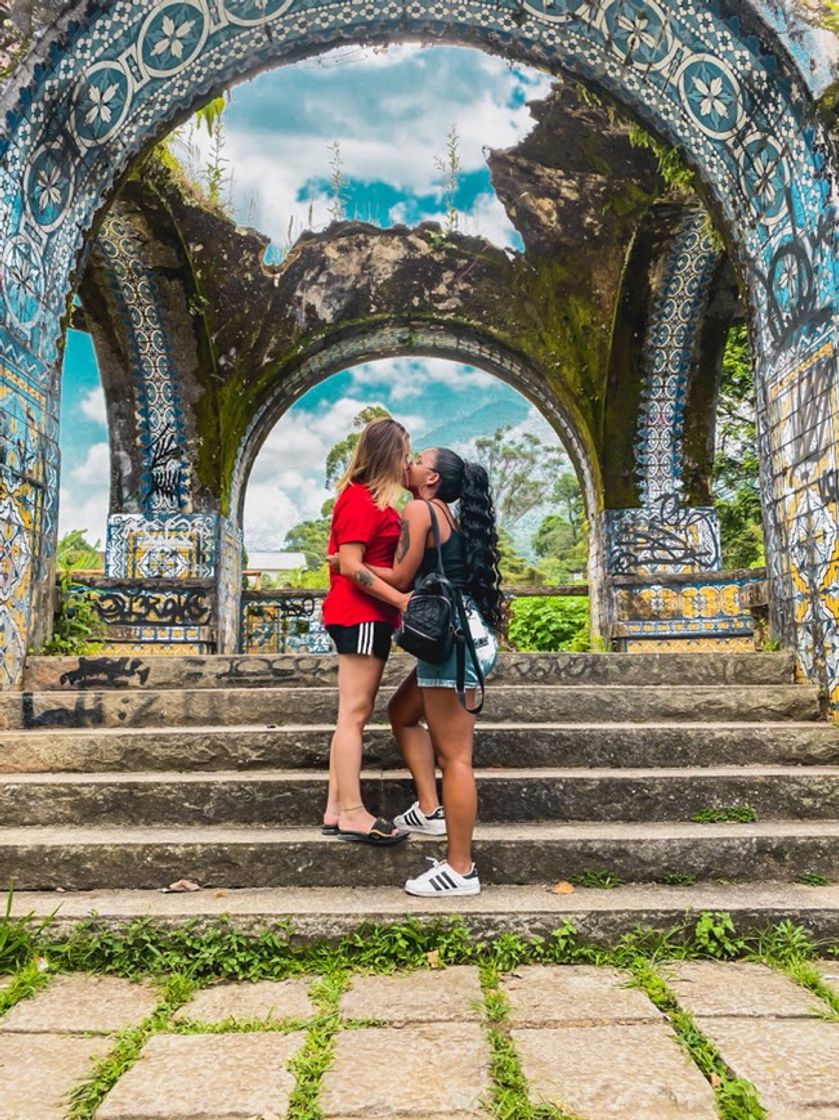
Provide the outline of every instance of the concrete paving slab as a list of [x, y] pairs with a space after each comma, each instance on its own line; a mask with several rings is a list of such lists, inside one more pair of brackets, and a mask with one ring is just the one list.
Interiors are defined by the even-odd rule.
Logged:
[[640, 990], [624, 987], [630, 976], [617, 970], [592, 966], [525, 966], [504, 977], [501, 986], [510, 1004], [509, 1022], [513, 1027], [538, 1026], [549, 1024], [592, 1025], [631, 1020], [655, 1022], [662, 1020], [663, 1016]]
[[173, 1017], [177, 1021], [191, 1020], [206, 1023], [217, 1023], [226, 1019], [247, 1020], [307, 1019], [316, 1012], [308, 994], [308, 983], [302, 980], [294, 979], [277, 982], [271, 981], [226, 983], [214, 985], [197, 991], [190, 1000], [177, 1011]]
[[50, 1034], [28, 1035], [0, 1032], [0, 1120], [62, 1120], [67, 1114], [66, 1094], [79, 1083], [91, 1075], [93, 1059], [107, 1055], [110, 1040], [100, 1038], [77, 1038]]
[[386, 976], [354, 976], [351, 988], [341, 997], [340, 1010], [343, 1015], [352, 1018], [373, 1018], [396, 1024], [474, 1020], [480, 1019], [483, 1012], [483, 996], [477, 969], [466, 966], [457, 966], [435, 971], [422, 970], [409, 973]]
[[305, 1040], [304, 1032], [285, 1034], [270, 1032], [213, 1035], [156, 1035], [149, 1039], [138, 1062], [122, 1076], [95, 1114], [95, 1120], [243, 1120], [264, 1114], [285, 1116], [295, 1079], [286, 1066]]
[[713, 1091], [665, 1024], [642, 1024], [512, 1030], [511, 1034], [534, 1104], [546, 1102], [591, 1120], [716, 1120]]
[[839, 958], [832, 960], [824, 960], [815, 962], [815, 966], [828, 986], [839, 995]]
[[116, 977], [78, 973], [56, 976], [45, 989], [16, 1004], [1, 1021], [3, 1031], [80, 1033], [93, 1032], [111, 1033], [139, 1023], [151, 1013], [160, 1001], [153, 985], [147, 981], [133, 982]]
[[770, 1018], [807, 1018], [824, 1009], [820, 1000], [788, 978], [762, 964], [750, 962], [736, 962], [686, 961], [662, 970], [662, 974], [684, 1008], [697, 1016], [724, 1016]]
[[336, 1036], [334, 1063], [324, 1076], [320, 1102], [324, 1120], [354, 1120], [359, 1117], [385, 1117], [389, 1120], [460, 1120], [485, 1115], [479, 1104], [489, 1089], [489, 1051], [481, 1028], [478, 1024], [460, 1023], [415, 1024], [396, 1030], [391, 1027], [347, 1030]]
[[723, 1058], [736, 1074], [753, 1082], [770, 1120], [800, 1120], [804, 1115], [810, 1120], [839, 1120], [839, 1023], [820, 1020], [794, 1020], [698, 1018], [696, 1023], [718, 1048]]

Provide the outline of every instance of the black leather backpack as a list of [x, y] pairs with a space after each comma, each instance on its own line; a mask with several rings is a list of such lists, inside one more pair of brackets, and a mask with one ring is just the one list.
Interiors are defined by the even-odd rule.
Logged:
[[[454, 648], [456, 652], [456, 689], [459, 701], [468, 712], [475, 715], [482, 710], [484, 699], [484, 679], [471, 634], [462, 595], [446, 576], [443, 560], [436, 514], [432, 502], [426, 501], [431, 519], [431, 527], [437, 553], [438, 569], [425, 575], [412, 594], [395, 637], [396, 644], [419, 659], [435, 665], [445, 663]], [[465, 656], [468, 648], [479, 683], [481, 698], [476, 707], [468, 708], [465, 697]]]

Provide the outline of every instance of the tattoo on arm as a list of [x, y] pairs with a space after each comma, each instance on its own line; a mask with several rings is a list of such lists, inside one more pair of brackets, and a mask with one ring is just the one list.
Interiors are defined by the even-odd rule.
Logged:
[[401, 520], [400, 535], [396, 551], [396, 561], [401, 562], [408, 553], [410, 545], [410, 527], [406, 518]]
[[355, 575], [356, 582], [363, 587], [368, 587], [372, 586], [374, 582], [374, 578], [366, 568], [360, 568]]

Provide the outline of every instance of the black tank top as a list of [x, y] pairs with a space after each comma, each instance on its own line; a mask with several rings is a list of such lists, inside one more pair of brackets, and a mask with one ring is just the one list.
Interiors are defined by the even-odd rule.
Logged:
[[[465, 553], [463, 537], [459, 530], [453, 527], [450, 536], [441, 546], [443, 565], [446, 576], [455, 587], [462, 589], [467, 588]], [[426, 549], [421, 564], [415, 576], [415, 587], [423, 577], [438, 569], [436, 548], [432, 546]], [[439, 524], [446, 517], [441, 512], [439, 508], [435, 507], [435, 513]]]

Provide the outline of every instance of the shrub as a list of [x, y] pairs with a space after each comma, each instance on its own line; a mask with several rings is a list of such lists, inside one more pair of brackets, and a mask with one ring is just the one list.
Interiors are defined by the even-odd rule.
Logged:
[[590, 649], [589, 624], [589, 601], [587, 597], [545, 597], [540, 596], [518, 598], [511, 603], [507, 633], [509, 642], [514, 649], [524, 652], [552, 652], [564, 650], [586, 650]]
[[53, 635], [43, 648], [42, 652], [49, 655], [70, 656], [89, 654], [101, 649], [107, 635], [107, 627], [97, 613], [91, 593], [73, 582], [69, 573], [60, 573], [58, 579], [58, 607], [54, 620]]

